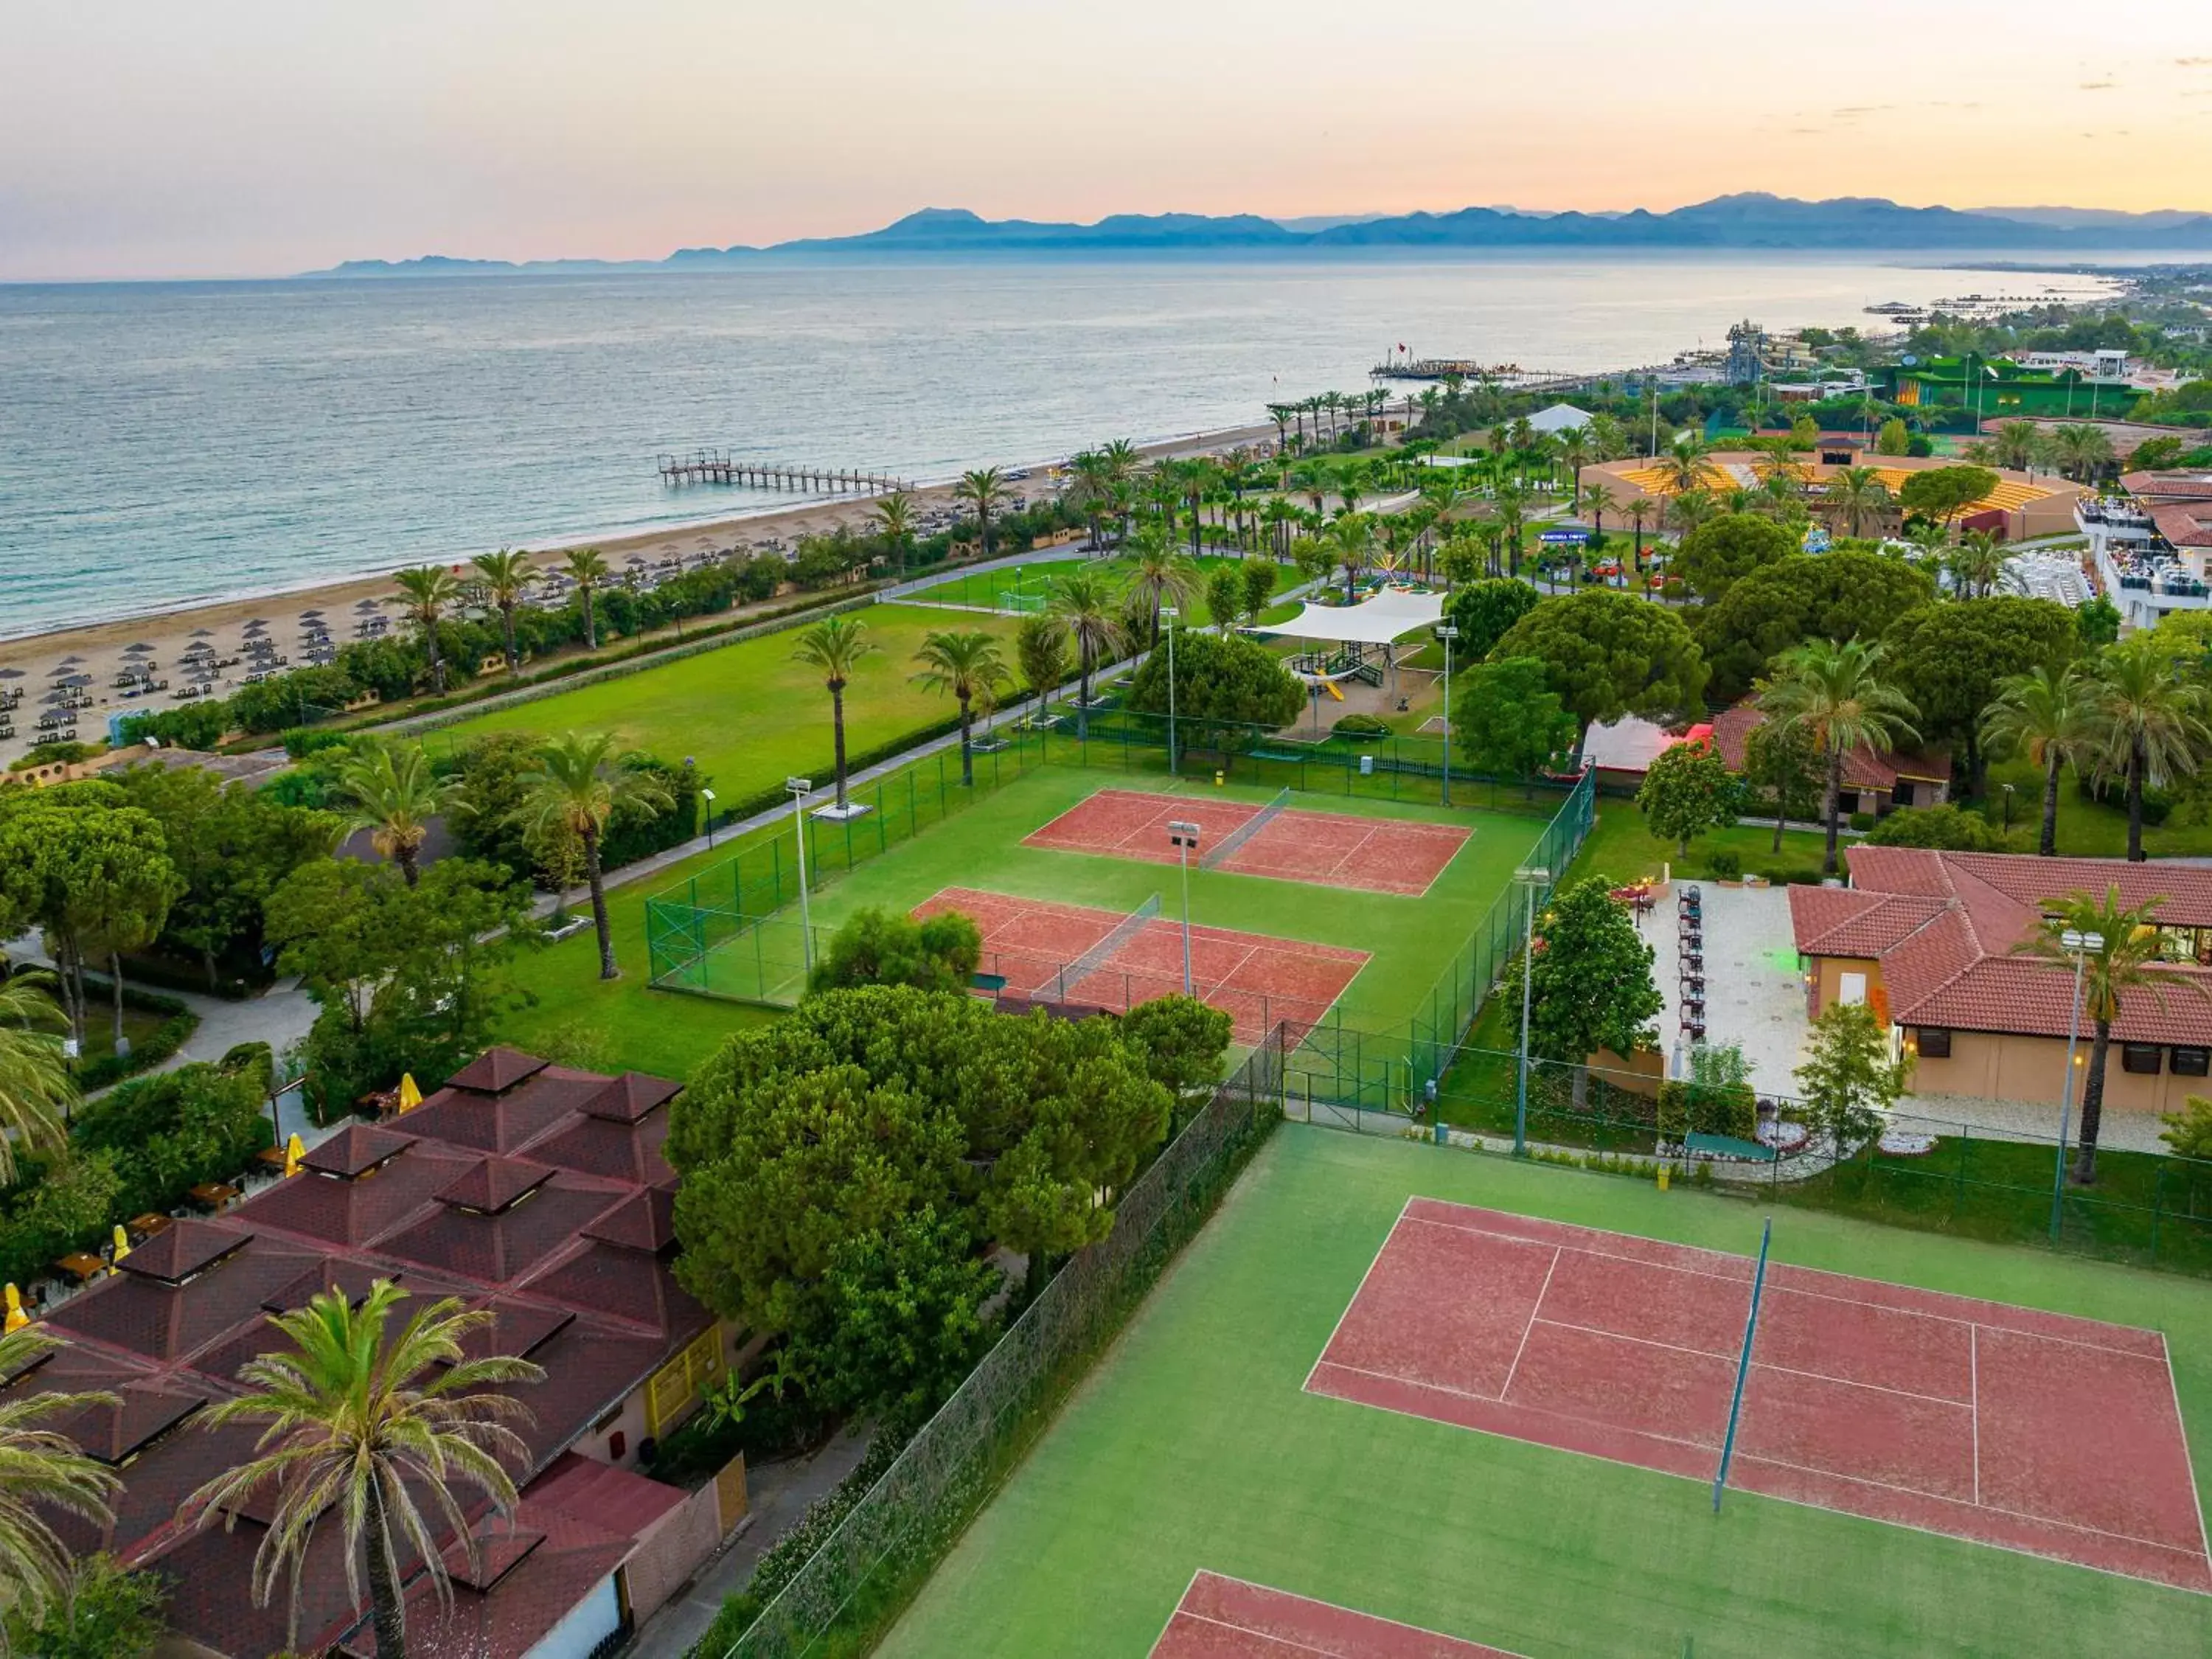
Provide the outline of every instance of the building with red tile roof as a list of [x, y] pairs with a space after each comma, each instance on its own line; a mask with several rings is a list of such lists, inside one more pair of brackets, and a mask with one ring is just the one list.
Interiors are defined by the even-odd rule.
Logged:
[[[1892, 751], [1862, 744], [1844, 753], [1839, 806], [1844, 814], [1863, 811], [1883, 816], [1895, 807], [1939, 805], [1948, 799], [1952, 769], [1949, 751], [1940, 748], [1917, 751]], [[1769, 716], [1747, 699], [1718, 714], [1711, 724], [1713, 745], [1730, 770], [1740, 775], [1746, 770], [1748, 738]]]
[[498, 1659], [585, 1653], [653, 1611], [713, 1549], [743, 1501], [713, 1486], [689, 1493], [636, 1473], [642, 1444], [695, 1408], [701, 1388], [735, 1362], [734, 1336], [673, 1279], [672, 1173], [659, 1152], [677, 1083], [633, 1074], [613, 1079], [494, 1048], [411, 1111], [382, 1124], [349, 1124], [307, 1153], [301, 1169], [214, 1218], [183, 1218], [123, 1256], [116, 1272], [54, 1309], [45, 1322], [67, 1346], [3, 1386], [27, 1391], [107, 1389], [120, 1403], [82, 1412], [64, 1430], [125, 1480], [110, 1527], [64, 1522], [69, 1544], [161, 1570], [173, 1584], [167, 1614], [174, 1633], [205, 1652], [253, 1659], [283, 1650], [374, 1653], [366, 1607], [349, 1599], [336, 1528], [319, 1527], [302, 1583], [297, 1640], [288, 1634], [284, 1595], [258, 1608], [250, 1589], [270, 1499], [259, 1494], [210, 1527], [183, 1529], [177, 1510], [204, 1481], [251, 1455], [255, 1428], [204, 1431], [194, 1420], [210, 1403], [240, 1392], [239, 1370], [257, 1355], [284, 1346], [268, 1319], [332, 1288], [359, 1302], [378, 1279], [391, 1279], [419, 1301], [450, 1296], [495, 1316], [477, 1351], [522, 1354], [544, 1369], [543, 1382], [517, 1389], [529, 1410], [518, 1513], [501, 1519], [470, 1500], [480, 1548], [472, 1566], [459, 1537], [443, 1542], [454, 1593], [443, 1603], [419, 1559], [404, 1561], [411, 1646], [426, 1656]]
[[2160, 990], [2125, 996], [2112, 1032], [2117, 1060], [2107, 1068], [2106, 1109], [2175, 1110], [2189, 1093], [2212, 1091], [2204, 1079], [2212, 1069], [2212, 869], [2178, 865], [1860, 846], [1848, 848], [1849, 888], [1790, 888], [1794, 939], [1804, 966], [1808, 1016], [1839, 1001], [1868, 1001], [1917, 1055], [1915, 1092], [2056, 1102], [2061, 1091], [2072, 1011], [2072, 975], [2063, 967], [2017, 951], [2037, 933], [2054, 903], [2070, 892], [2116, 890], [2130, 907], [2159, 901], [2164, 980]]

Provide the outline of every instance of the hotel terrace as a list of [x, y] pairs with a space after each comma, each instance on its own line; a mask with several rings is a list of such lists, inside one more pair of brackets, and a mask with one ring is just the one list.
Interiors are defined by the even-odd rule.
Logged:
[[[2074, 532], [2074, 502], [2086, 493], [2085, 487], [2053, 476], [2033, 476], [2014, 471], [1996, 470], [1999, 483], [1988, 496], [1967, 508], [1955, 521], [1960, 529], [1984, 529], [2002, 539], [2013, 541]], [[1668, 468], [1648, 459], [1631, 459], [1595, 465], [1580, 470], [1582, 488], [1601, 483], [1613, 492], [1624, 514], [1639, 499], [1662, 506], [1678, 491]], [[1702, 486], [1717, 495], [1758, 489], [1772, 459], [1766, 454], [1747, 451], [1711, 453], [1701, 459], [1699, 471]], [[1796, 473], [1814, 490], [1845, 465], [1860, 464], [1853, 451], [1859, 441], [1823, 438], [1815, 447], [1816, 460], [1793, 463]], [[1914, 471], [1960, 465], [1940, 458], [1863, 457], [1894, 498]]]
[[2121, 478], [2122, 494], [2082, 499], [2075, 505], [2075, 522], [2089, 538], [2091, 559], [2107, 594], [2120, 610], [2124, 626], [2150, 628], [2167, 611], [2212, 607], [2212, 471], [2132, 471]]
[[[238, 1393], [240, 1366], [284, 1344], [267, 1321], [330, 1288], [358, 1301], [382, 1278], [410, 1293], [404, 1312], [449, 1295], [496, 1316], [477, 1352], [521, 1354], [544, 1369], [544, 1381], [515, 1390], [532, 1413], [520, 1507], [510, 1521], [471, 1507], [478, 1559], [453, 1537], [444, 1551], [453, 1599], [442, 1607], [418, 1557], [403, 1557], [411, 1649], [433, 1659], [580, 1659], [612, 1645], [690, 1577], [744, 1511], [742, 1469], [690, 1493], [637, 1473], [642, 1447], [697, 1406], [700, 1387], [735, 1361], [732, 1333], [677, 1285], [672, 1274], [673, 1173], [660, 1155], [677, 1084], [635, 1073], [614, 1078], [562, 1068], [508, 1049], [491, 1049], [413, 1110], [381, 1125], [351, 1124], [307, 1153], [302, 1168], [216, 1218], [176, 1220], [43, 1322], [66, 1346], [6, 1385], [14, 1390], [108, 1390], [121, 1401], [58, 1426], [125, 1480], [110, 1528], [63, 1522], [70, 1547], [160, 1570], [171, 1583], [165, 1653], [255, 1659], [288, 1649], [284, 1589], [265, 1609], [252, 1604], [252, 1565], [274, 1508], [266, 1491], [202, 1529], [180, 1526], [179, 1506], [202, 1482], [249, 1457], [258, 1430], [245, 1425], [210, 1433], [194, 1419], [213, 1401]], [[299, 1653], [374, 1654], [367, 1607], [349, 1601], [339, 1527], [327, 1516], [316, 1528], [300, 1587]]]
[[1917, 1057], [1915, 1094], [2055, 1103], [2060, 1097], [2072, 1011], [2072, 975], [2064, 966], [2014, 952], [2037, 933], [2052, 902], [2072, 891], [2115, 889], [2130, 907], [2159, 898], [2164, 986], [2124, 994], [2106, 1073], [2106, 1109], [2147, 1114], [2179, 1109], [2187, 1096], [2212, 1089], [2212, 869], [2107, 860], [1947, 852], [1861, 845], [1848, 849], [1849, 888], [1790, 887], [1793, 933], [1803, 969], [1807, 1015], [1815, 1017], [1837, 1002], [1866, 1002]]

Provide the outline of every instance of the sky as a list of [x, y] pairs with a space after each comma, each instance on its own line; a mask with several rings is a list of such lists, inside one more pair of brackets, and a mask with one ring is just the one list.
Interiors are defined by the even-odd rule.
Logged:
[[103, 0], [103, 4], [11, 4], [0, 27], [0, 281], [281, 275], [360, 257], [657, 258], [676, 248], [864, 231], [921, 206], [967, 207], [989, 216], [1087, 220], [1115, 211], [1345, 215], [1504, 204], [1544, 209], [1664, 209], [1731, 191], [1885, 196], [1911, 204], [2212, 209], [2212, 35], [2203, 0], [1871, 0], [1824, 14], [1727, 0], [1662, 8], [1628, 0], [1121, 0], [1111, 6], [992, 0], [379, 0], [373, 5], [243, 0]]

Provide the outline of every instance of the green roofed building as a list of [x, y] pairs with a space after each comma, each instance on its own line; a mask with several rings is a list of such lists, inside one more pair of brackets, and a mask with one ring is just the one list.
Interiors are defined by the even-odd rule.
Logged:
[[2124, 413], [2136, 395], [2126, 382], [2124, 354], [2112, 353], [2110, 367], [2100, 362], [2095, 368], [2029, 367], [2008, 359], [1972, 354], [1963, 357], [1905, 358], [1879, 371], [1881, 398], [1905, 408], [1962, 405], [1979, 419], [2024, 416], [2082, 418]]

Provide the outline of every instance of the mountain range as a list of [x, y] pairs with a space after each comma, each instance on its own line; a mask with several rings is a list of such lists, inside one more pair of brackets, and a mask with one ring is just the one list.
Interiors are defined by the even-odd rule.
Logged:
[[1813, 201], [1747, 191], [1656, 214], [1642, 208], [1615, 214], [1469, 207], [1455, 211], [1285, 221], [1252, 215], [1114, 215], [1089, 224], [984, 218], [963, 209], [922, 209], [877, 230], [847, 236], [802, 239], [763, 246], [684, 247], [658, 261], [550, 260], [514, 262], [430, 256], [399, 261], [357, 259], [307, 276], [354, 277], [717, 269], [782, 256], [1128, 254], [1203, 252], [1263, 256], [1510, 248], [1842, 250], [1976, 252], [2008, 250], [2057, 254], [2212, 250], [2212, 214], [2170, 210], [2141, 215], [2061, 207], [1972, 210], [1907, 207], [1883, 198], [1845, 198]]

